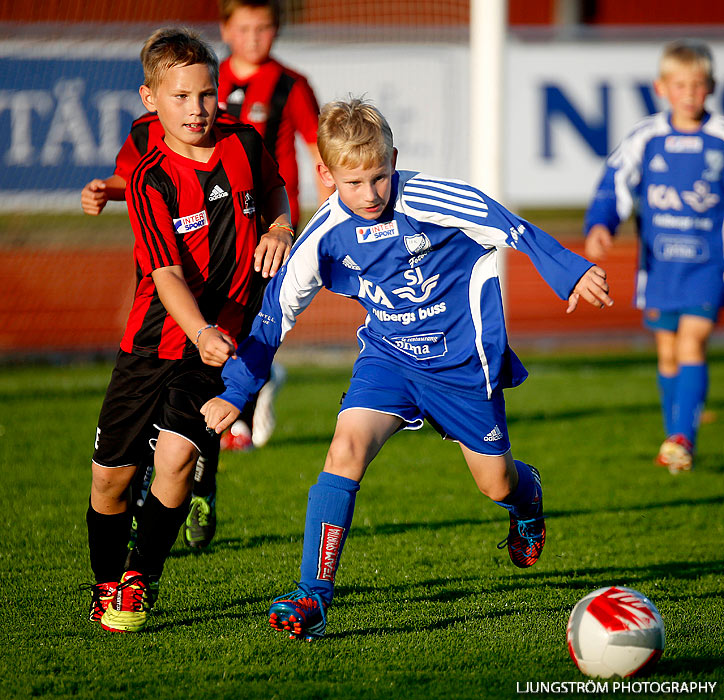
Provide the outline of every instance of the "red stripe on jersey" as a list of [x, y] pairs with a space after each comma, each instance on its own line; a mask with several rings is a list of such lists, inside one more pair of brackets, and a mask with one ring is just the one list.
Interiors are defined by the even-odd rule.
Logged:
[[171, 316], [167, 314], [163, 326], [157, 352], [159, 357], [173, 359], [181, 353], [187, 344], [187, 336]]
[[134, 121], [130, 131], [116, 158], [116, 163], [114, 174], [121, 177], [128, 183], [132, 174], [143, 154], [153, 149], [157, 142], [164, 134], [156, 113], [146, 113]]
[[139, 278], [132, 306], [120, 346], [126, 352], [131, 353], [134, 349], [135, 344], [134, 340], [142, 327], [155, 293], [155, 287], [150, 277], [142, 277], [139, 269], [137, 266], [137, 274]]
[[[157, 148], [144, 156], [132, 176], [130, 198], [127, 193], [128, 208], [132, 223], [136, 222], [142, 241], [145, 245], [147, 255], [140, 258], [148, 260], [150, 267], [142, 265], [143, 272], [147, 273], [158, 268], [181, 263], [173, 241], [168, 241], [168, 231], [164, 233], [160, 224], [165, 223], [167, 227], [170, 217], [166, 209], [161, 188], [169, 183], [164, 182], [167, 178], [153, 170], [162, 166], [166, 157], [161, 149]], [[137, 236], [136, 243], [140, 242]]]

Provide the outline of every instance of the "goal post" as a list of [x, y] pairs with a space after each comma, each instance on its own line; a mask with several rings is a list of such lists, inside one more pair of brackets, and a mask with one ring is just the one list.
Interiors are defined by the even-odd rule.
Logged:
[[[470, 182], [496, 200], [505, 203], [505, 193], [503, 189], [504, 107], [505, 41], [507, 30], [508, 0], [470, 0]], [[505, 304], [506, 260], [506, 249], [500, 249], [498, 259], [498, 272]]]

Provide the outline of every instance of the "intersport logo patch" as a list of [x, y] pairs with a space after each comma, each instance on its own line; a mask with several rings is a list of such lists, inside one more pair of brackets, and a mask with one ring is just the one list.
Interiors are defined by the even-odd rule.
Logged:
[[390, 222], [375, 224], [371, 226], [356, 227], [356, 233], [358, 244], [375, 242], [389, 238], [399, 236], [400, 234], [396, 221], [390, 221]]
[[177, 219], [173, 219], [173, 222], [176, 234], [181, 235], [189, 233], [208, 225], [208, 218], [205, 210]]
[[345, 528], [322, 521], [321, 526], [321, 534], [318, 561], [317, 579], [334, 583], [335, 574], [340, 554], [340, 548]]

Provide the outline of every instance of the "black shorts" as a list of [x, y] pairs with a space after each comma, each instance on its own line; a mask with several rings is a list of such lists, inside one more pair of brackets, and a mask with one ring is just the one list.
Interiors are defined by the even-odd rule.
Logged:
[[101, 466], [116, 467], [141, 464], [148, 455], [160, 430], [168, 431], [186, 438], [203, 454], [213, 454], [217, 447], [218, 436], [208, 433], [200, 408], [208, 400], [223, 392], [224, 388], [220, 368], [205, 365], [199, 357], [179, 360], [167, 360], [139, 356], [119, 351], [100, 413], [96, 434], [93, 462]]

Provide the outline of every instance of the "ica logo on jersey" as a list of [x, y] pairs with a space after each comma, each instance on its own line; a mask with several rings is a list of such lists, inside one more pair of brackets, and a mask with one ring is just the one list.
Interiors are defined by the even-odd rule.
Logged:
[[373, 303], [382, 305], [393, 310], [394, 307], [385, 293], [382, 288], [363, 278], [358, 276], [360, 286], [358, 294], [358, 298], [361, 299], [367, 298]]
[[697, 213], [704, 213], [718, 204], [720, 198], [716, 193], [712, 193], [709, 183], [703, 180], [699, 180], [694, 183], [692, 190], [679, 193], [673, 186], [659, 185], [650, 185], [647, 192], [648, 205], [654, 209], [682, 211], [683, 207], [682, 200]]

